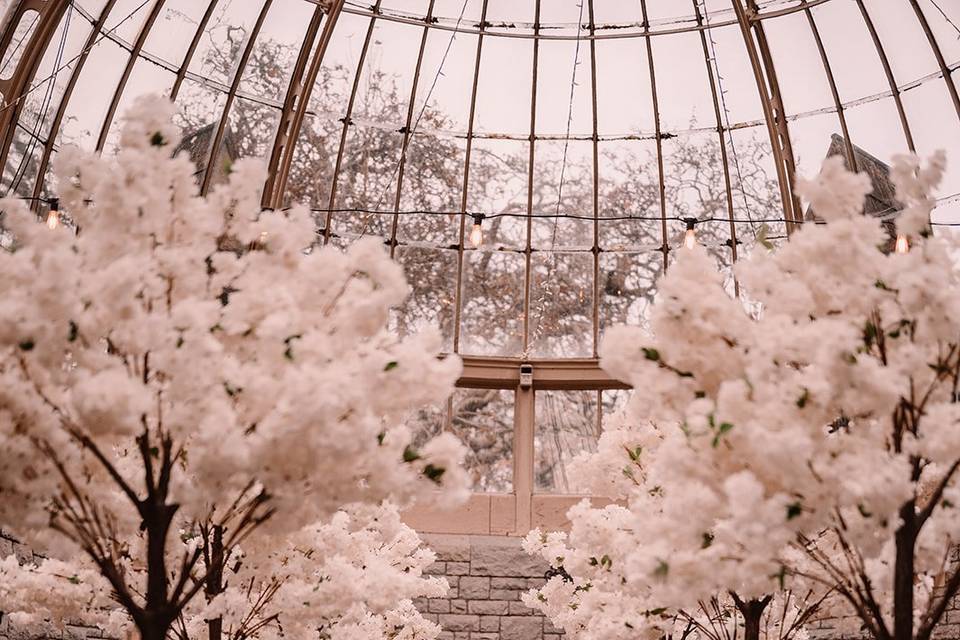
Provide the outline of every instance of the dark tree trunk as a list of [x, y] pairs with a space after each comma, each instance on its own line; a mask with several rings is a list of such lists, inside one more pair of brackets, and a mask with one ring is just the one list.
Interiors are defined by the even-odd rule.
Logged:
[[896, 554], [894, 572], [894, 640], [913, 640], [914, 585], [915, 546], [918, 533], [915, 501], [911, 500], [900, 508], [900, 516], [902, 524], [895, 534]]
[[768, 595], [761, 599], [755, 599], [744, 602], [735, 592], [732, 596], [737, 608], [744, 620], [745, 633], [744, 634], [744, 640], [760, 640], [762, 616], [772, 597]]
[[[204, 589], [208, 601], [223, 591], [223, 567], [224, 563], [223, 528], [218, 525], [213, 525], [208, 543], [210, 547], [209, 552], [210, 564]], [[208, 631], [208, 640], [222, 640], [222, 618], [218, 618], [207, 621]]]
[[143, 640], [165, 640], [176, 617], [173, 604], [169, 600], [169, 586], [165, 555], [166, 543], [172, 521], [178, 506], [165, 504], [161, 501], [153, 502], [148, 499], [142, 503], [140, 508], [147, 539], [147, 585], [145, 605], [140, 615], [134, 619]]

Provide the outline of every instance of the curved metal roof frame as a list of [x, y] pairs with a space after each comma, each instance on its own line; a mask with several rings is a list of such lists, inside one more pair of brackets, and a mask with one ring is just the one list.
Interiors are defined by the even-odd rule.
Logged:
[[[323, 229], [325, 243], [331, 240], [344, 152], [351, 126], [388, 127], [352, 116], [371, 39], [377, 21], [416, 25], [421, 35], [402, 135], [400, 159], [391, 179], [396, 189], [392, 206], [388, 246], [395, 255], [408, 146], [414, 133], [448, 136], [466, 141], [456, 244], [449, 248], [457, 252], [453, 351], [460, 352], [466, 229], [473, 149], [476, 139], [526, 140], [529, 152], [524, 253], [522, 355], [527, 355], [539, 329], [530, 321], [534, 299], [531, 259], [538, 249], [532, 242], [534, 164], [538, 143], [549, 140], [590, 142], [592, 166], [592, 246], [583, 249], [592, 254], [592, 328], [589, 355], [596, 356], [601, 324], [598, 300], [601, 294], [600, 189], [600, 142], [615, 140], [653, 140], [656, 148], [659, 200], [661, 269], [665, 271], [670, 261], [668, 222], [672, 221], [666, 200], [664, 140], [683, 134], [715, 132], [719, 143], [729, 223], [728, 259], [738, 259], [731, 167], [736, 161], [727, 145], [733, 130], [762, 125], [769, 139], [786, 229], [790, 234], [804, 218], [800, 202], [793, 189], [797, 170], [789, 122], [820, 114], [836, 113], [844, 144], [844, 153], [851, 168], [857, 165], [855, 145], [845, 114], [852, 107], [883, 98], [893, 98], [905, 147], [914, 151], [916, 143], [902, 97], [910, 89], [943, 78], [955, 114], [960, 120], [960, 97], [952, 75], [960, 62], [947, 60], [919, 0], [894, 0], [911, 6], [939, 69], [921, 78], [897, 79], [887, 51], [864, 0], [730, 0], [730, 9], [707, 11], [704, 0], [689, 0], [688, 13], [677, 18], [649, 20], [646, 0], [638, 0], [643, 20], [638, 23], [594, 23], [594, 0], [584, 0], [586, 19], [580, 23], [541, 23], [541, 0], [535, 0], [533, 23], [491, 24], [487, 19], [488, 0], [482, 0], [479, 22], [435, 15], [435, 0], [431, 0], [423, 16], [382, 8], [380, 0], [367, 7], [351, 0], [304, 0], [315, 5], [281, 101], [244, 93], [239, 86], [273, 0], [265, 0], [247, 33], [229, 83], [212, 80], [189, 70], [208, 20], [222, 0], [209, 0], [182, 60], [177, 64], [142, 49], [167, 0], [146, 0], [137, 8], [147, 13], [131, 42], [106, 27], [117, 0], [108, 0], [96, 16], [72, 0], [20, 0], [11, 9], [0, 37], [0, 54], [7, 54], [22, 16], [37, 11], [36, 25], [24, 43], [19, 65], [8, 79], [0, 81], [0, 92], [8, 97], [0, 113], [0, 159], [6, 167], [26, 94], [44, 83], [35, 78], [41, 57], [52, 46], [59, 23], [72, 14], [91, 23], [90, 33], [79, 54], [61, 67], [69, 74], [52, 116], [51, 132], [58, 131], [92, 48], [106, 38], [121, 46], [128, 58], [96, 137], [96, 150], [103, 150], [135, 62], [144, 59], [177, 75], [170, 94], [174, 99], [187, 79], [215, 88], [225, 96], [215, 121], [208, 160], [224, 141], [233, 103], [239, 98], [263, 102], [279, 109], [279, 122], [269, 153], [269, 176], [263, 196], [264, 207], [283, 206], [299, 138], [307, 116], [319, 115], [310, 109], [310, 98], [340, 17], [350, 14], [369, 20], [342, 123]], [[481, 59], [485, 40], [491, 38], [532, 39], [531, 109], [529, 135], [481, 132], [475, 126]], [[597, 42], [626, 38], [642, 38], [647, 53], [654, 131], [602, 135], [598, 129]], [[476, 40], [465, 132], [421, 130], [414, 106], [418, 90], [426, 81], [420, 73], [429, 34], [434, 31], [468, 34]], [[537, 128], [537, 101], [540, 42], [567, 41], [585, 44], [591, 70], [591, 133], [545, 134]], [[718, 126], [667, 132], [662, 126], [653, 43], [659, 37], [691, 32], [699, 35], [713, 114]], [[855, 2], [889, 86], [885, 92], [843, 100], [812, 8], [843, 1]], [[795, 114], [787, 111], [765, 28], [768, 21], [793, 14], [804, 15], [830, 90], [832, 104]], [[710, 31], [723, 26], [738, 27], [763, 114], [762, 120], [729, 123]], [[42, 146], [32, 197], [39, 198], [44, 192], [44, 177], [57, 144], [53, 132], [44, 139], [36, 134], [36, 144]], [[207, 161], [200, 179], [202, 193], [210, 189], [218, 163]]]

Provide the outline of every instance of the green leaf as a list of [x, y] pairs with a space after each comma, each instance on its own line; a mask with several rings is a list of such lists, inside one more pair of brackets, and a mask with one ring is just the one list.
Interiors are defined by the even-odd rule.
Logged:
[[150, 143], [152, 146], [159, 147], [165, 146], [167, 144], [166, 140], [163, 135], [159, 132], [155, 132], [150, 139]]
[[408, 445], [404, 448], [403, 456], [403, 460], [408, 463], [420, 459], [420, 454], [412, 446]]
[[384, 441], [386, 435], [386, 431], [382, 431], [377, 435], [377, 439], [378, 445], [382, 445]]
[[810, 398], [810, 393], [808, 389], [804, 388], [801, 396], [797, 399], [796, 404], [798, 408], [803, 409], [807, 404]]
[[28, 352], [33, 350], [35, 346], [35, 342], [31, 339], [27, 339], [19, 343], [19, 347], [22, 351], [26, 351]]
[[70, 583], [75, 585], [80, 584], [81, 581], [77, 575], [73, 575], [68, 578], [68, 580]]
[[714, 535], [710, 532], [704, 532], [702, 535], [702, 540], [701, 549], [709, 548], [712, 544], [714, 540]]
[[73, 320], [69, 320], [68, 342], [74, 342], [78, 337], [78, 326]]
[[880, 332], [875, 324], [868, 320], [863, 331], [863, 343], [869, 348], [875, 343], [876, 339]]
[[858, 504], [857, 507], [860, 514], [862, 516], [865, 518], [871, 518], [873, 514], [866, 509], [863, 504]]
[[427, 464], [424, 469], [423, 474], [432, 481], [440, 485], [441, 479], [445, 472], [445, 468], [436, 466], [432, 464]]
[[768, 240], [770, 233], [770, 228], [766, 223], [762, 223], [755, 236], [756, 242], [768, 250], [774, 250], [774, 244]]
[[385, 366], [383, 370], [386, 372], [390, 371], [398, 367], [399, 363], [396, 361], [389, 361]]
[[653, 348], [643, 348], [642, 350], [646, 359], [653, 361], [660, 361], [660, 355], [657, 349]]
[[658, 566], [654, 571], [654, 575], [660, 578], [664, 578], [668, 575], [669, 569], [669, 565], [666, 561], [660, 560]]
[[792, 503], [787, 506], [787, 519], [788, 521], [800, 516], [803, 510], [802, 504], [798, 501], [793, 503]]

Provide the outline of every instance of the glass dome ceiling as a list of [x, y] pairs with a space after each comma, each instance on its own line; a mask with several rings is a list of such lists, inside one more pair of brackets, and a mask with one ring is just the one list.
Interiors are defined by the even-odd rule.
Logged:
[[[236, 158], [261, 156], [269, 167], [264, 206], [303, 202], [315, 209], [319, 241], [343, 245], [362, 235], [379, 235], [408, 272], [413, 296], [393, 318], [400, 332], [435, 323], [444, 333], [448, 349], [465, 355], [546, 358], [592, 358], [606, 326], [642, 322], [658, 276], [669, 265], [682, 238], [685, 218], [697, 218], [697, 235], [717, 257], [736, 293], [730, 265], [750, 249], [758, 232], [776, 242], [804, 219], [804, 205], [791, 193], [794, 175], [814, 173], [826, 154], [839, 154], [875, 179], [869, 212], [886, 216], [895, 210], [882, 162], [898, 151], [960, 151], [960, 99], [956, 93], [960, 58], [960, 5], [950, 0], [377, 0], [373, 4], [339, 0], [13, 0], [0, 41], [2, 191], [34, 199], [50, 196], [49, 159], [68, 143], [109, 152], [116, 143], [120, 117], [137, 95], [157, 91], [175, 99], [184, 136], [178, 147], [194, 159], [202, 191], [222, 181]], [[958, 222], [959, 159], [947, 175], [935, 222]], [[482, 214], [483, 245], [475, 249], [468, 238], [476, 215]]]

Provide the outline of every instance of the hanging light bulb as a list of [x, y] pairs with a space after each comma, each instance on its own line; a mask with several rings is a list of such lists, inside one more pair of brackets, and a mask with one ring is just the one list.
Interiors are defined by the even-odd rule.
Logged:
[[910, 248], [909, 241], [907, 236], [902, 234], [898, 234], [896, 238], [895, 247], [895, 253], [900, 254], [904, 254], [908, 253]]
[[47, 227], [51, 230], [56, 229], [60, 222], [59, 205], [59, 199], [55, 198], [49, 200], [50, 210], [49, 210], [46, 222]]
[[483, 236], [481, 227], [482, 221], [484, 217], [483, 214], [474, 214], [473, 217], [474, 223], [469, 238], [472, 245], [476, 248], [480, 247], [483, 241]]
[[686, 224], [686, 229], [683, 242], [684, 248], [692, 250], [697, 246], [695, 227], [697, 221], [693, 218], [686, 218], [684, 220]]

